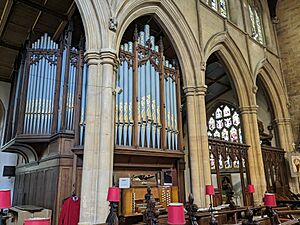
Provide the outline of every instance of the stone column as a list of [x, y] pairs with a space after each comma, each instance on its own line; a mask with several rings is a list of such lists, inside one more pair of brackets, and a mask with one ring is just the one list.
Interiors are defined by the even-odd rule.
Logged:
[[113, 165], [113, 155], [114, 145], [113, 141], [114, 131], [114, 118], [115, 102], [114, 98], [115, 76], [116, 54], [114, 50], [108, 49], [104, 49], [99, 52], [87, 52], [85, 56], [88, 66], [88, 79], [87, 96], [86, 119], [86, 125], [82, 179], [81, 202], [80, 216], [80, 220], [79, 224], [84, 224], [88, 225], [104, 223], [108, 214], [109, 204], [106, 200], [108, 187], [112, 185]]
[[208, 146], [207, 125], [206, 116], [205, 95], [207, 88], [205, 85], [197, 87], [185, 87], [184, 90], [186, 96], [187, 106], [188, 133], [188, 147], [190, 159], [191, 187], [195, 199], [195, 203], [199, 206], [206, 207], [209, 203], [208, 198], [205, 197], [205, 184], [211, 184], [211, 176], [209, 154]]
[[[281, 145], [279, 146], [285, 150], [283, 151], [290, 152], [295, 151], [295, 147], [296, 147], [293, 141], [293, 138], [291, 124], [291, 120], [288, 118], [278, 118], [280, 119], [275, 119], [273, 123], [274, 123], [275, 127], [277, 127], [279, 144]], [[290, 176], [289, 165], [287, 165], [287, 172], [289, 179], [289, 185], [291, 189], [294, 193], [299, 193], [300, 189], [299, 182], [298, 178], [293, 178]], [[288, 155], [285, 155], [288, 161]]]
[[262, 203], [262, 198], [266, 190], [266, 185], [263, 160], [260, 142], [260, 139], [257, 121], [257, 106], [250, 106], [248, 107], [240, 107], [240, 112], [242, 123], [243, 133], [243, 137], [245, 144], [249, 145], [248, 154], [248, 160], [250, 173], [251, 183], [254, 184], [256, 191], [254, 194], [254, 204], [257, 205]]
[[286, 118], [285, 118], [274, 119], [273, 124], [277, 127], [278, 135], [278, 139], [280, 147], [284, 149], [285, 151], [289, 152], [294, 150], [293, 143], [293, 137], [291, 128], [290, 123], [291, 122], [290, 119]]

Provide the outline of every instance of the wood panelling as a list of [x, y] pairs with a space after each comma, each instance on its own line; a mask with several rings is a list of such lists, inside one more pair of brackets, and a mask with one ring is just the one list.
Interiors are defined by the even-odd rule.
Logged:
[[[72, 194], [72, 158], [68, 157], [66, 158], [58, 155], [55, 157], [50, 157], [46, 158], [39, 164], [23, 165], [17, 168], [16, 173], [16, 179], [13, 205], [34, 205], [43, 207], [52, 210], [52, 221], [57, 223], [62, 204], [64, 199]], [[76, 182], [74, 185], [76, 188], [76, 194], [80, 193], [81, 187], [82, 164], [82, 160], [79, 159], [76, 176]]]

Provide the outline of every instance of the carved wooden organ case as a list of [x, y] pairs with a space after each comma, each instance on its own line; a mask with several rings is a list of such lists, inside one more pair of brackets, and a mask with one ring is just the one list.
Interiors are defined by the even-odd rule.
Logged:
[[39, 150], [24, 145], [23, 147], [12, 146], [11, 140], [29, 139], [29, 143], [49, 143], [55, 134], [64, 133], [70, 136], [74, 141], [73, 145], [83, 145], [84, 135], [85, 104], [86, 100], [87, 67], [83, 60], [84, 46], [84, 39], [82, 38], [77, 48], [71, 46], [72, 40], [72, 30], [67, 29], [62, 37], [60, 42], [56, 42], [46, 33], [34, 42], [28, 44], [21, 55], [20, 62], [16, 68], [17, 72], [14, 77], [7, 123], [5, 141], [8, 145], [4, 146], [7, 151], [14, 151], [24, 156], [25, 162], [38, 161]]
[[28, 43], [21, 52], [18, 60], [15, 65], [15, 70], [13, 77], [4, 142], [3, 151], [16, 153], [20, 156], [16, 170], [16, 181], [15, 186], [14, 205], [38, 205], [52, 209], [54, 220], [58, 218], [61, 202], [75, 190], [80, 195], [80, 189], [82, 165], [82, 156], [77, 158], [72, 152], [74, 148], [79, 146], [83, 149], [85, 111], [87, 83], [87, 66], [84, 62], [84, 39], [79, 25], [70, 21], [66, 29], [61, 33], [61, 38], [53, 40], [51, 36], [46, 33]]
[[[125, 41], [121, 44], [119, 54], [119, 64], [116, 81], [115, 137], [114, 177], [116, 182], [118, 177], [122, 176], [127, 177], [139, 176], [140, 173], [143, 176], [151, 174], [160, 174], [163, 170], [170, 169], [176, 171], [176, 179], [173, 178], [173, 189], [178, 187], [180, 194], [180, 198], [184, 196], [184, 179], [183, 177], [184, 165], [182, 126], [181, 103], [180, 84], [180, 70], [178, 64], [175, 60], [168, 59], [164, 54], [163, 41], [161, 37], [158, 41], [150, 33], [150, 27], [147, 23], [140, 32], [135, 26], [133, 41]], [[136, 193], [139, 187], [144, 189], [142, 184], [137, 186], [131, 182], [131, 187], [136, 186], [131, 191], [127, 190], [124, 196], [128, 196], [128, 193]], [[156, 183], [149, 183], [150, 186], [157, 187], [164, 184], [158, 180]], [[123, 209], [125, 213], [130, 209]]]

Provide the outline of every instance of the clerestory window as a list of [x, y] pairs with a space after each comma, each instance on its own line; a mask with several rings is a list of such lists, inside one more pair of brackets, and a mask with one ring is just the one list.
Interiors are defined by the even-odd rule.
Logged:
[[211, 8], [219, 13], [224, 17], [228, 17], [228, 5], [227, 0], [207, 0], [206, 2]]
[[249, 3], [248, 7], [249, 9], [249, 13], [251, 24], [251, 36], [257, 41], [263, 44], [263, 31], [262, 26], [261, 11], [259, 6], [257, 2], [253, 0], [249, 0], [248, 3]]

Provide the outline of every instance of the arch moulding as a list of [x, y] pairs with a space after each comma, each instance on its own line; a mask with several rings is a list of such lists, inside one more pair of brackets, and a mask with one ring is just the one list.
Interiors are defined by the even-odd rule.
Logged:
[[100, 52], [100, 49], [104, 46], [105, 40], [108, 40], [108, 21], [111, 15], [110, 8], [106, 1], [99, 1], [85, 0], [83, 1], [79, 0], [75, 0], [76, 5], [80, 13], [84, 28], [86, 40], [86, 48], [87, 52]]
[[256, 106], [255, 98], [253, 92], [253, 81], [251, 73], [244, 57], [238, 47], [228, 33], [228, 32], [224, 31], [217, 34], [210, 38], [206, 45], [204, 49], [204, 59], [206, 62], [212, 54], [216, 52], [221, 58], [229, 72], [232, 81], [237, 95], [240, 107]]
[[134, 1], [127, 1], [119, 7], [116, 14], [118, 19], [119, 27], [116, 34], [115, 44], [114, 48], [118, 49], [125, 31], [132, 21], [139, 17], [147, 15], [153, 15], [156, 20], [167, 34], [176, 52], [183, 74], [183, 80], [184, 86], [189, 87], [189, 86], [193, 87], [202, 84], [200, 72], [201, 64], [200, 64], [202, 57], [200, 48], [198, 43], [181, 13], [172, 1], [164, 0], [159, 1], [151, 0], [153, 1], [145, 0], [138, 0]]
[[288, 99], [286, 91], [281, 80], [280, 79], [278, 74], [270, 63], [267, 59], [262, 59], [258, 64], [255, 70], [255, 85], [257, 81], [258, 77], [260, 77], [263, 84], [266, 90], [271, 101], [271, 103], [274, 113], [275, 119], [290, 118], [289, 116], [288, 107]]

